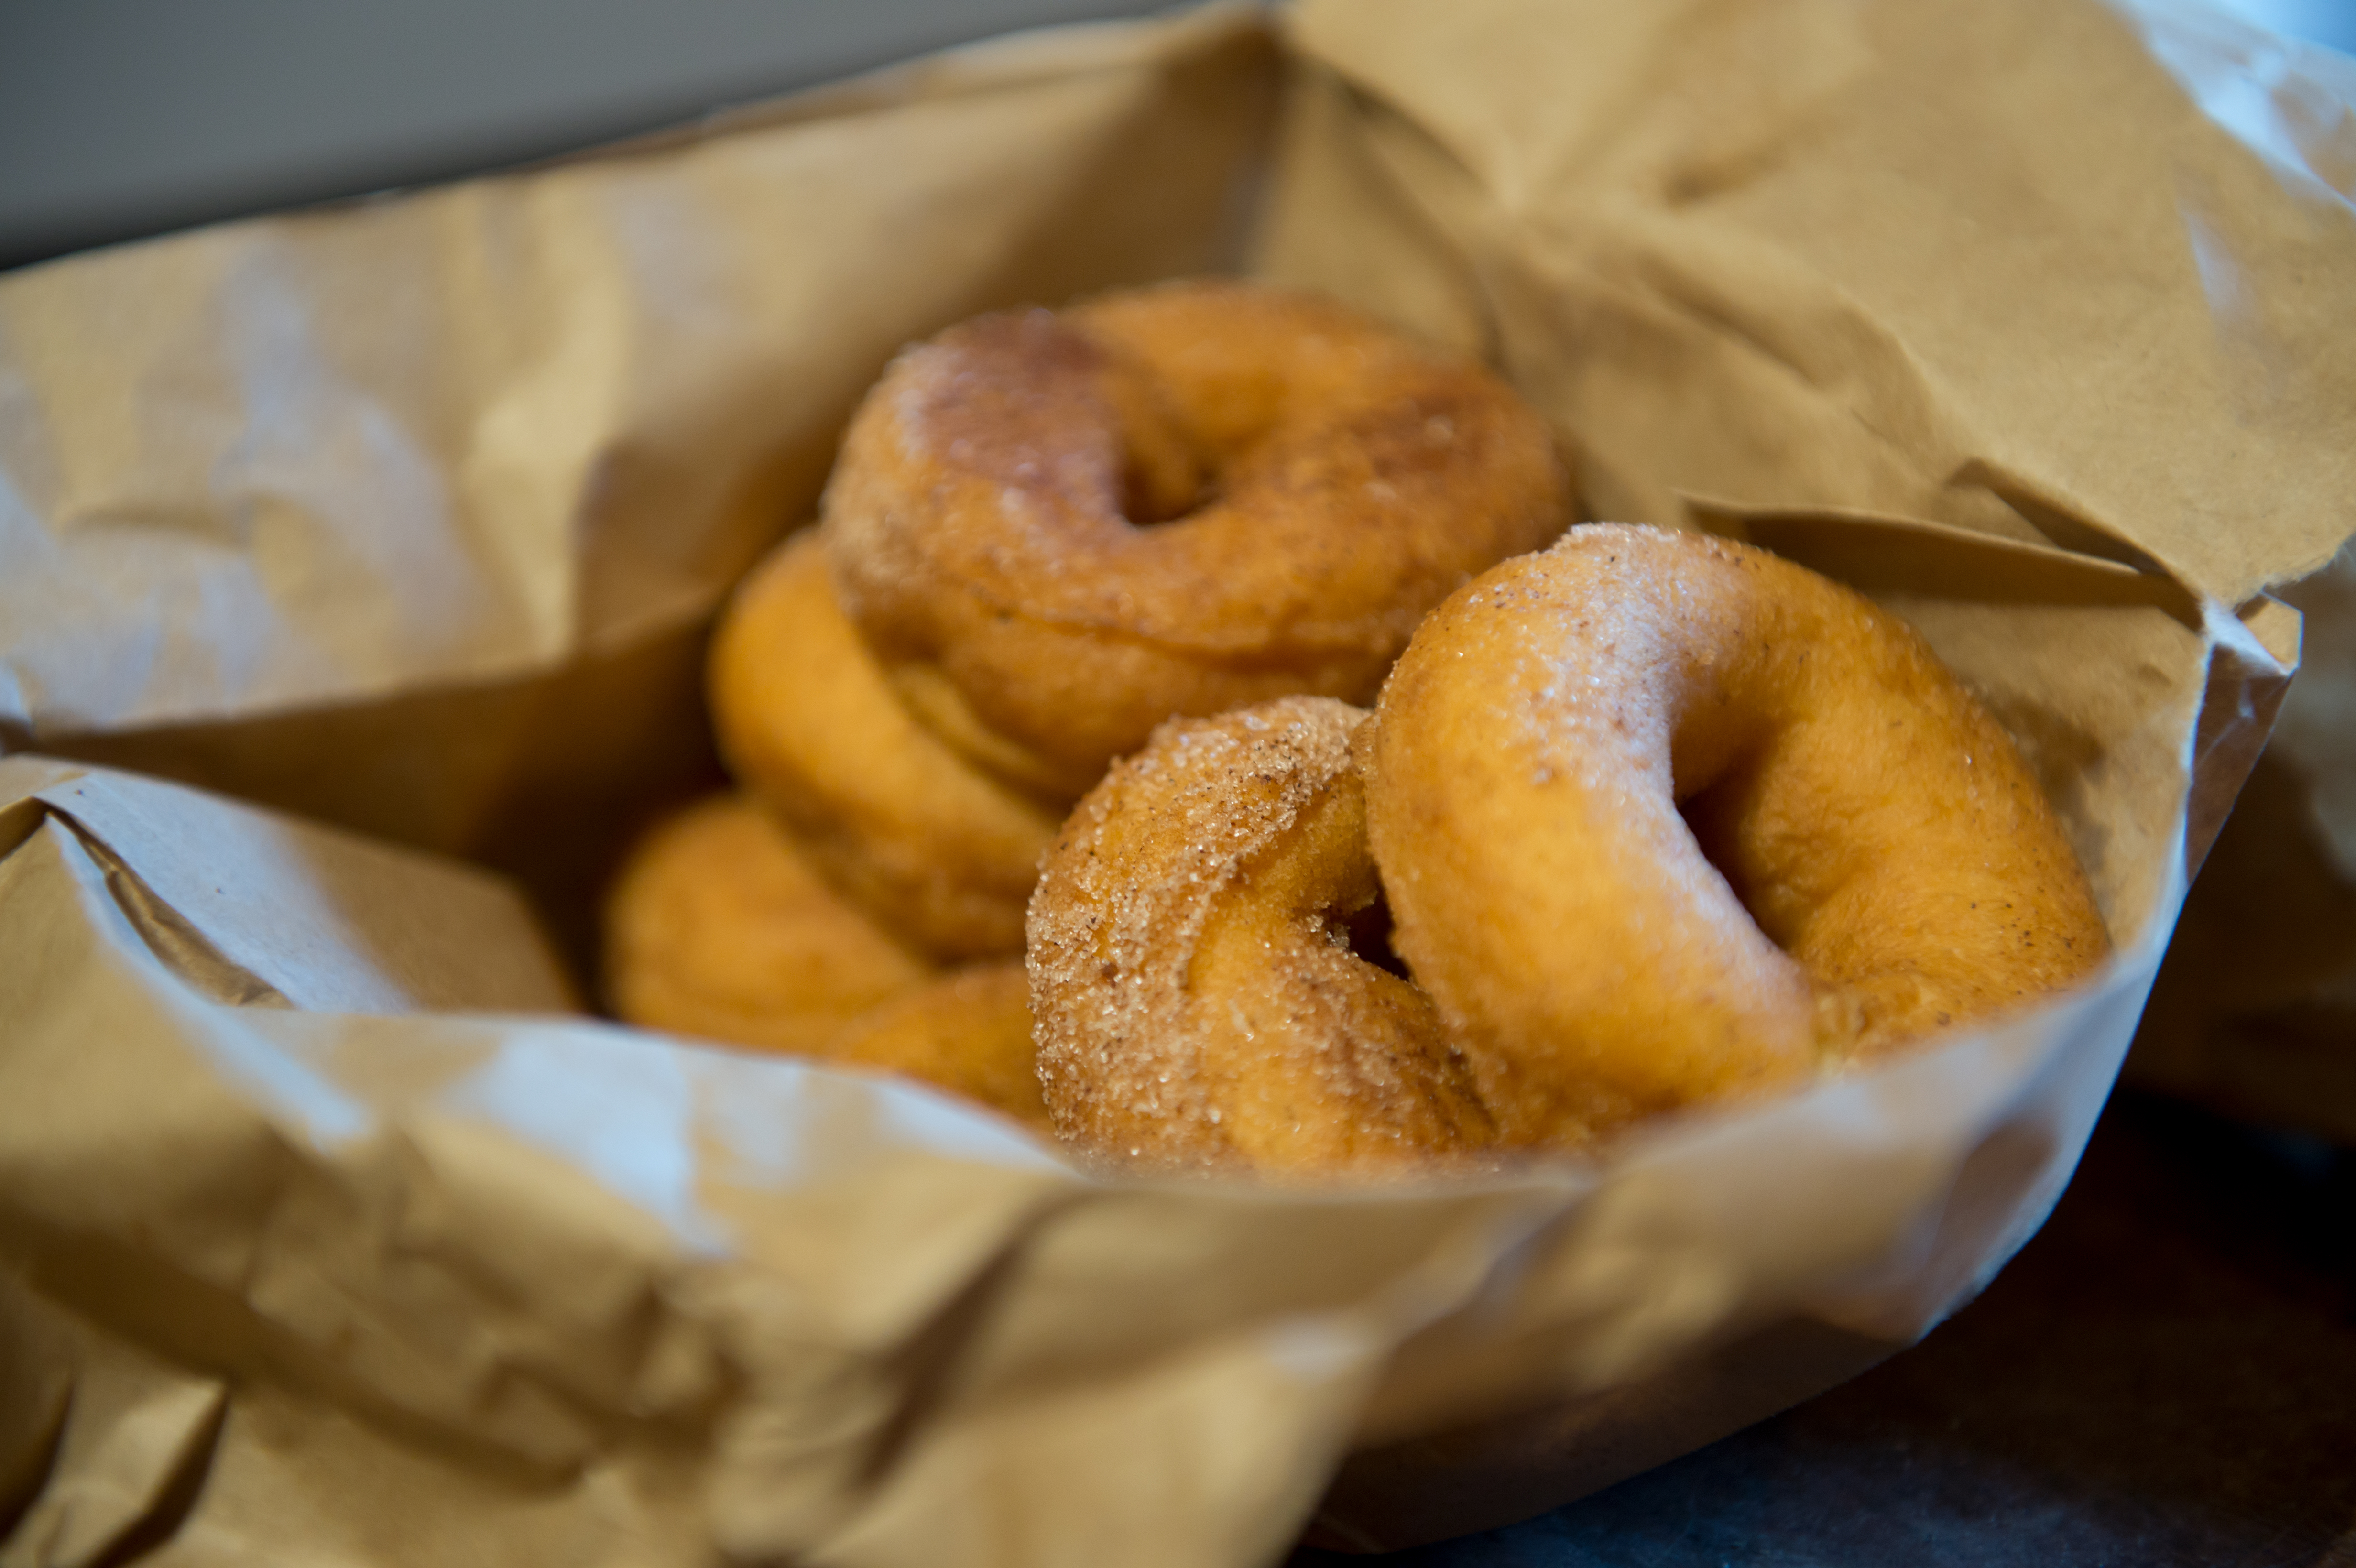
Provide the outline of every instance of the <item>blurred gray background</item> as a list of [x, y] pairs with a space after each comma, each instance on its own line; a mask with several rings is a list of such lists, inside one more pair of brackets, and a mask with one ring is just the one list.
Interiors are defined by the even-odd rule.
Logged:
[[[0, 0], [0, 267], [205, 221], [497, 168], [687, 119], [710, 108], [776, 92], [1012, 28], [1162, 10], [1168, 0]], [[2356, 53], [2356, 0], [2217, 0], [2280, 30]]]
[[1162, 0], [0, 0], [0, 267], [209, 220], [500, 167], [678, 122], [712, 109], [1016, 28], [1165, 9]]

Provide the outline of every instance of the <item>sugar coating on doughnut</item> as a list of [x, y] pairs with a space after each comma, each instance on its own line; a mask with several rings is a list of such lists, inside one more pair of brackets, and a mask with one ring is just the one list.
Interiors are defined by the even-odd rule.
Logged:
[[822, 546], [807, 532], [782, 545], [742, 583], [715, 635], [708, 672], [712, 715], [723, 752], [740, 780], [796, 832], [829, 880], [913, 944], [943, 959], [1010, 955], [1020, 952], [1025, 903], [1058, 815], [1038, 799], [977, 767], [912, 715], [837, 603]]
[[2053, 812], [2008, 737], [1909, 628], [1857, 594], [1760, 550], [1697, 534], [1598, 524], [1575, 529], [1550, 551], [1503, 564], [1451, 597], [1419, 631], [1384, 689], [1368, 741], [1369, 834], [1396, 918], [1394, 943], [1474, 1067], [1483, 1096], [1513, 1142], [1577, 1145], [1644, 1115], [1800, 1082], [1824, 1066], [2014, 1008], [2080, 976], [2108, 951], [2101, 915]]
[[1565, 479], [1548, 431], [1509, 389], [1475, 364], [1408, 341], [1326, 300], [1250, 285], [1199, 282], [1108, 296], [1059, 314], [1038, 311], [978, 318], [901, 355], [854, 418], [824, 502], [823, 526], [847, 609], [887, 666], [937, 668], [936, 699], [963, 706], [942, 732], [999, 738], [982, 762], [1033, 784], [1052, 778], [1074, 796], [1170, 715], [1211, 713], [1298, 691], [1365, 699], [1426, 611], [1475, 571], [1552, 539], [1565, 523]]
[[1035, 1064], [1025, 967], [1020, 961], [966, 966], [898, 996], [866, 1012], [831, 1041], [826, 1053], [830, 1060], [901, 1072], [988, 1106], [1043, 1130], [1048, 1122]]
[[1344, 922], [1379, 897], [1365, 841], [1363, 795], [1350, 744], [1365, 713], [1326, 698], [1290, 698], [1210, 719], [1172, 721], [1081, 801], [1047, 859], [1031, 909], [1029, 952], [1041, 1076], [1057, 1133], [1106, 1164], [1168, 1170], [1247, 1168], [1277, 1179], [1423, 1169], [1485, 1147], [1492, 1130], [1463, 1061], [1440, 1039], [1428, 1003], [1411, 986], [1350, 951]]
[[826, 883], [791, 835], [745, 796], [723, 795], [700, 803], [656, 826], [634, 848], [606, 901], [605, 972], [609, 1002], [619, 1018], [643, 1027], [788, 1052], [817, 1052], [863, 1012], [926, 983], [932, 967]]

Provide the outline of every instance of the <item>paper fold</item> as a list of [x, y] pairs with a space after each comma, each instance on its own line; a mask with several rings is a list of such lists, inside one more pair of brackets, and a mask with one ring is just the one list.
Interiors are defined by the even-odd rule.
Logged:
[[[2356, 286], [2356, 216], [2344, 201], [2306, 199], [2200, 110], [2121, 22], [2098, 7], [2001, 5], [1552, 5], [1491, 0], [1438, 14], [1392, 1], [1312, 4], [1293, 13], [1294, 37], [1350, 102], [1365, 203], [1406, 209], [1387, 223], [1444, 232], [1515, 374], [1588, 456], [1596, 516], [1677, 522], [1673, 488], [1757, 504], [1862, 507], [2163, 565], [2197, 592], [2230, 605], [2321, 565], [2347, 533], [2356, 350], [2336, 327]], [[1280, 273], [1318, 277], [1295, 235], [1269, 261]]]

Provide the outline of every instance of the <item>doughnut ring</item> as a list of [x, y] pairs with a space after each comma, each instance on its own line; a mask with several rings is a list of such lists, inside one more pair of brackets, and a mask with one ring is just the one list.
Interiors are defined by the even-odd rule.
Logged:
[[927, 953], [943, 960], [1006, 955], [1021, 951], [1024, 910], [1039, 857], [1053, 837], [1058, 814], [972, 764], [912, 716], [837, 603], [818, 536], [805, 532], [781, 545], [741, 585], [715, 633], [708, 670], [711, 704], [721, 748], [735, 775], [796, 833], [826, 879]]
[[1503, 564], [1452, 596], [1419, 630], [1384, 688], [1366, 741], [1369, 837], [1396, 923], [1393, 942], [1461, 1049], [1506, 1143], [1577, 1145], [1648, 1113], [1798, 1083], [1826, 1066], [2017, 1007], [2083, 974], [2108, 952], [2103, 918], [2057, 818], [2010, 741], [1910, 628], [1852, 592], [1747, 545], [1655, 528], [1577, 528], [1551, 550]]
[[699, 803], [656, 826], [633, 849], [605, 905], [605, 971], [610, 1005], [617, 1017], [642, 1027], [792, 1053], [817, 1052], [857, 1018], [896, 995], [922, 987], [933, 968], [827, 885], [789, 835], [744, 795], [720, 795]]
[[825, 1058], [910, 1075], [1043, 1128], [1047, 1121], [1033, 1061], [1025, 971], [1020, 963], [987, 963], [939, 975], [824, 882], [787, 832], [743, 795], [719, 795], [696, 804], [655, 826], [634, 848], [607, 901], [605, 974], [613, 1012], [637, 1026], [790, 1054]]
[[1350, 743], [1366, 714], [1332, 699], [1293, 697], [1213, 718], [1171, 721], [1081, 801], [1047, 858], [1031, 909], [1029, 954], [1040, 1077], [1056, 1133], [1102, 1162], [1160, 1169], [1251, 1168], [1273, 1177], [1417, 1171], [1489, 1144], [1493, 1132], [1466, 1061], [1445, 1042], [1429, 1001], [1410, 984], [1350, 950], [1350, 921], [1376, 904], [1379, 891], [1365, 837], [1365, 799]]
[[829, 1060], [899, 1072], [989, 1106], [1043, 1131], [1049, 1125], [1034, 1060], [1026, 971], [1020, 961], [969, 965], [892, 998], [866, 1014], [830, 1044], [824, 1054]]
[[1565, 478], [1547, 427], [1505, 384], [1474, 364], [1414, 345], [1329, 301], [1248, 284], [1199, 281], [1107, 296], [1057, 314], [1037, 311], [973, 319], [902, 354], [854, 416], [823, 503], [822, 528], [844, 607], [925, 723], [981, 767], [1029, 791], [1068, 802], [1172, 715], [1213, 713], [1298, 691], [1365, 700], [1425, 612], [1474, 572], [1550, 540], [1565, 524]]

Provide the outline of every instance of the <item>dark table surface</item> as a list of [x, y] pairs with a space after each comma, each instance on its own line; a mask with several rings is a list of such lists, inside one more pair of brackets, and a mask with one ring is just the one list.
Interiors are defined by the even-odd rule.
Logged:
[[2356, 1153], [2303, 1138], [2254, 1132], [2169, 1102], [2125, 1093], [2105, 1113], [2077, 1176], [2047, 1225], [1981, 1296], [1914, 1348], [1844, 1387], [1686, 1458], [1524, 1524], [1375, 1559], [1300, 1550], [1289, 1568], [1382, 1563], [1400, 1568], [1879, 1568], [1900, 1564], [2022, 1568], [2291, 1568], [2356, 1564]]

